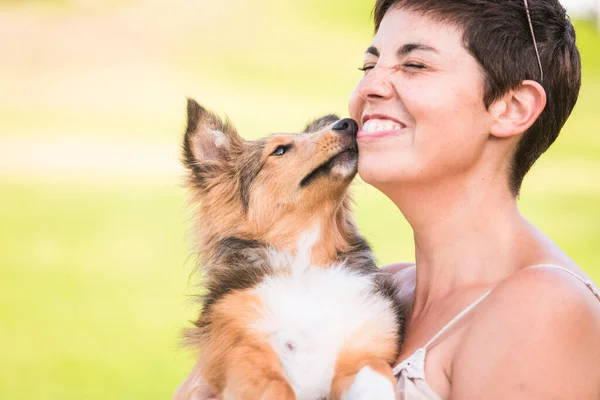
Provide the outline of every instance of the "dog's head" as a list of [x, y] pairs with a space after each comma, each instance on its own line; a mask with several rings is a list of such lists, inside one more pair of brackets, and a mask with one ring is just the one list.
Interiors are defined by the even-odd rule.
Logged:
[[349, 119], [340, 120], [335, 115], [328, 115], [311, 122], [301, 134], [278, 134], [254, 141], [243, 140], [229, 121], [222, 119], [190, 99], [187, 105], [188, 120], [183, 146], [183, 162], [188, 171], [189, 186], [192, 190], [193, 200], [197, 204], [203, 232], [221, 237], [233, 235], [272, 242], [311, 228], [315, 225], [321, 226], [341, 211], [347, 213], [345, 201], [348, 187], [357, 171], [356, 123]]

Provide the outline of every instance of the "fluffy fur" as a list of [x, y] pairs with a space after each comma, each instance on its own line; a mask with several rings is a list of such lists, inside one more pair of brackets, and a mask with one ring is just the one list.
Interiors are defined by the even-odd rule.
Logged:
[[395, 383], [390, 365], [397, 359], [405, 316], [388, 277], [377, 270], [370, 248], [358, 232], [349, 209], [348, 187], [356, 172], [357, 152], [353, 122], [328, 115], [309, 124], [302, 134], [278, 134], [254, 142], [241, 139], [232, 124], [188, 99], [188, 122], [183, 145], [183, 162], [188, 171], [188, 184], [196, 210], [197, 243], [203, 284], [202, 311], [193, 328], [186, 331], [187, 343], [197, 352], [201, 365], [200, 374], [224, 399], [313, 400], [329, 397], [335, 399], [382, 398], [380, 393], [389, 393], [389, 383]]

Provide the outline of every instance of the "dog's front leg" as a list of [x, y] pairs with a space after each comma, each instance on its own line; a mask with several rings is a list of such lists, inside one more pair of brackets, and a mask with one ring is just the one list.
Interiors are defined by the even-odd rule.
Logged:
[[268, 344], [244, 343], [233, 350], [228, 356], [229, 366], [226, 378], [226, 386], [222, 396], [224, 400], [297, 400], [294, 392], [281, 370], [280, 361], [276, 353]]
[[218, 392], [223, 400], [296, 400], [296, 397], [283, 372], [278, 355], [259, 332], [254, 332], [252, 328], [260, 318], [263, 308], [260, 298], [247, 291], [234, 291], [213, 304], [209, 312], [202, 315], [202, 320], [198, 323], [205, 326], [204, 330], [198, 330], [197, 348], [201, 351], [201, 365], [200, 374], [208, 384]]
[[392, 368], [386, 360], [379, 358], [374, 358], [373, 355], [365, 352], [351, 352], [346, 351], [341, 353], [336, 363], [336, 369], [331, 389], [331, 398], [334, 400], [367, 400], [371, 399], [386, 400], [395, 400], [395, 379], [393, 373]]

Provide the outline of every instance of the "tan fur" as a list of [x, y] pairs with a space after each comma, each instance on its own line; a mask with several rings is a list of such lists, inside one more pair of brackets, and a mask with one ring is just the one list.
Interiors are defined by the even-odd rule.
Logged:
[[359, 371], [364, 367], [369, 367], [391, 381], [393, 388], [396, 384], [391, 365], [383, 359], [377, 356], [377, 354], [365, 351], [357, 351], [353, 352], [349, 351], [344, 351], [339, 356], [336, 368], [336, 373], [332, 382], [331, 397], [334, 400], [340, 400], [343, 393], [349, 389]]
[[362, 330], [355, 333], [338, 357], [336, 364], [331, 394], [333, 399], [340, 399], [342, 394], [350, 387], [356, 375], [363, 367], [368, 366], [389, 379], [394, 387], [396, 383], [391, 366], [396, 361], [396, 343], [397, 339], [396, 334], [393, 330], [386, 332], [381, 331], [382, 327], [388, 325], [383, 320], [380, 324], [375, 321], [373, 325], [378, 326], [379, 330], [372, 327], [366, 327]]
[[[326, 132], [317, 132], [308, 134], [278, 135], [264, 140], [260, 161], [264, 166], [259, 178], [254, 184], [251, 195], [252, 206], [247, 220], [237, 197], [240, 175], [236, 173], [248, 162], [244, 158], [245, 153], [240, 152], [227, 166], [231, 173], [231, 179], [215, 182], [208, 191], [196, 195], [191, 201], [198, 205], [197, 214], [203, 229], [197, 232], [199, 249], [204, 258], [211, 259], [216, 242], [229, 235], [247, 239], [264, 241], [279, 249], [293, 252], [297, 243], [298, 234], [318, 225], [323, 233], [327, 234], [328, 240], [320, 242], [313, 251], [313, 262], [318, 265], [330, 264], [336, 260], [337, 250], [347, 251], [348, 239], [356, 230], [355, 224], [349, 217], [349, 200], [345, 196], [349, 182], [338, 182], [322, 179], [300, 194], [296, 189], [304, 176], [340, 151], [339, 135]], [[293, 142], [296, 155], [279, 159], [268, 158], [270, 154], [278, 145]], [[264, 206], [260, 198], [273, 197], [280, 199], [276, 208]], [[240, 140], [235, 141], [234, 147], [242, 143], [248, 147], [258, 147], [253, 143]], [[219, 227], [218, 231], [207, 229], [207, 227]]]
[[211, 313], [212, 325], [212, 334], [209, 341], [196, 343], [202, 349], [201, 354], [202, 366], [200, 373], [207, 383], [218, 391], [226, 393], [229, 398], [242, 400], [265, 399], [296, 399], [281, 370], [279, 359], [271, 347], [266, 344], [264, 339], [252, 333], [249, 328], [256, 319], [261, 307], [259, 299], [249, 293], [242, 291], [237, 291], [228, 295], [216, 304]]
[[[318, 228], [321, 236], [312, 250], [312, 264], [326, 266], [339, 262], [339, 253], [351, 251], [357, 236], [357, 229], [349, 211], [350, 203], [347, 192], [352, 176], [319, 178], [306, 187], [300, 185], [304, 178], [317, 168], [348, 147], [347, 139], [332, 131], [330, 126], [305, 134], [275, 135], [260, 141], [246, 141], [239, 137], [233, 127], [191, 101], [188, 105], [188, 127], [184, 147], [184, 161], [190, 172], [188, 185], [192, 193], [192, 203], [196, 206], [197, 247], [206, 282], [214, 282], [210, 268], [226, 268], [215, 261], [219, 254], [219, 242], [230, 237], [266, 243], [271, 247], [294, 254], [300, 234]], [[251, 329], [263, 310], [260, 300], [248, 291], [236, 290], [218, 299], [209, 310], [201, 315], [198, 327], [187, 331], [188, 344], [200, 351], [201, 377], [226, 399], [292, 400], [296, 398], [281, 369], [278, 357], [266, 339]], [[393, 362], [397, 351], [397, 332], [383, 333], [361, 332], [338, 360], [333, 388], [338, 394], [342, 393], [362, 366], [368, 365], [387, 376], [392, 372], [387, 363]], [[240, 189], [247, 179], [247, 173], [258, 167], [260, 171], [252, 179], [246, 207], [240, 197]], [[279, 145], [292, 145], [293, 156], [273, 157], [272, 153]], [[193, 168], [202, 167], [201, 174]], [[209, 326], [209, 332], [199, 326]]]

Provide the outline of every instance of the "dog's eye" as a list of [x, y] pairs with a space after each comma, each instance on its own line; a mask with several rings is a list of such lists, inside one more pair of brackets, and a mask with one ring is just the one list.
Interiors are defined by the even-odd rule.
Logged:
[[273, 156], [280, 156], [284, 155], [291, 146], [289, 145], [280, 145], [270, 154]]

